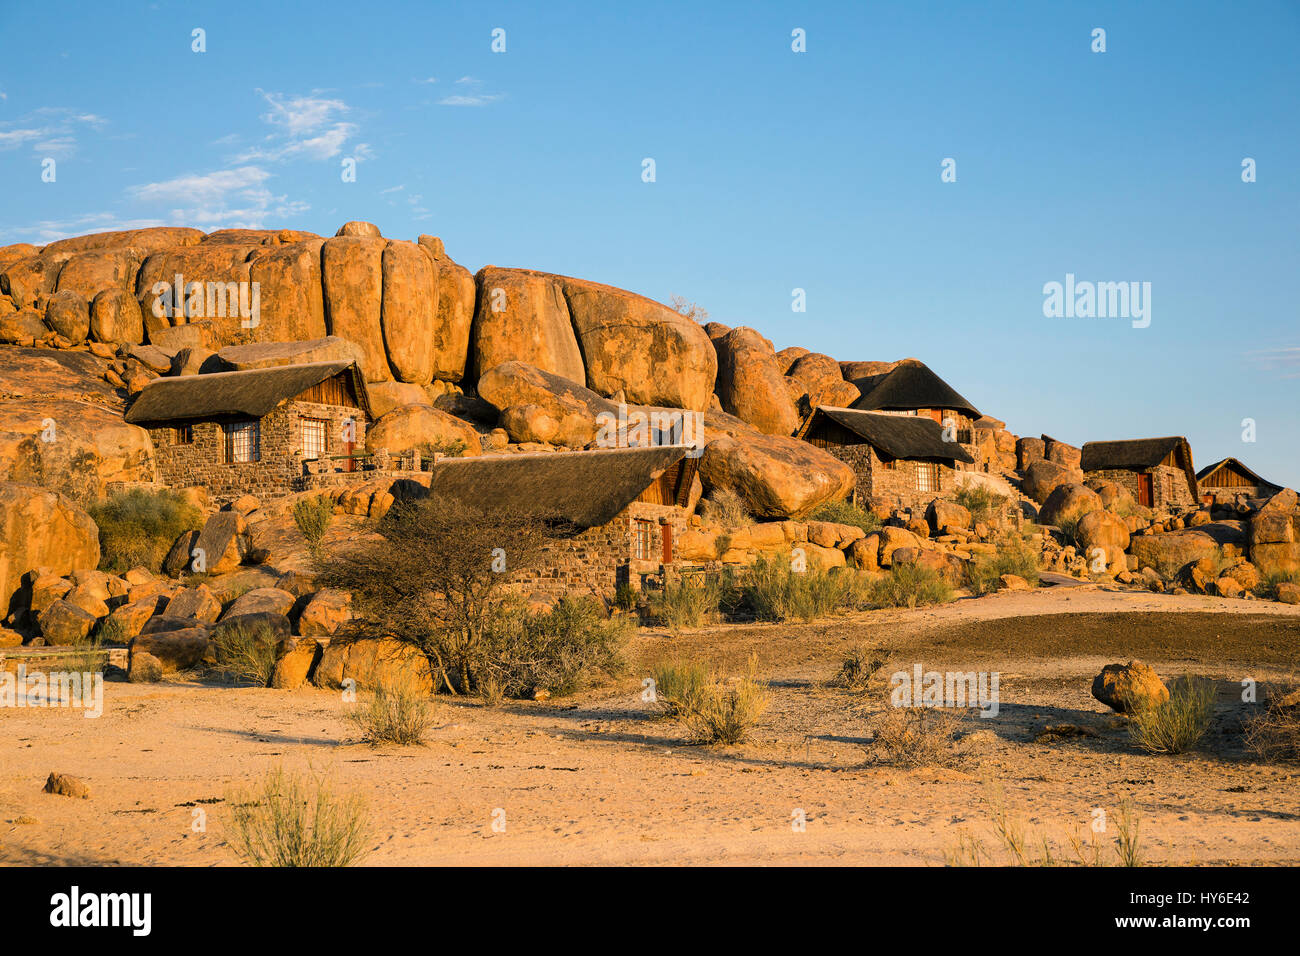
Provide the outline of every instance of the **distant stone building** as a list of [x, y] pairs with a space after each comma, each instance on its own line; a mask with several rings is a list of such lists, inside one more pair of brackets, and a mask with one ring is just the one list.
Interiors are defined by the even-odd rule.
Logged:
[[[364, 376], [353, 362], [320, 362], [241, 371], [167, 377], [154, 380], [139, 395], [126, 414], [126, 421], [146, 428], [152, 437], [159, 480], [171, 487], [204, 485], [216, 501], [230, 500], [246, 493], [270, 499], [301, 488], [305, 461], [352, 455], [363, 449], [365, 428], [371, 412]], [[353, 460], [344, 457], [345, 468]]]
[[685, 530], [702, 491], [696, 470], [699, 459], [687, 456], [687, 447], [666, 446], [440, 459], [432, 467], [428, 491], [479, 509], [494, 507], [529, 510], [561, 523], [564, 532], [546, 546], [540, 565], [512, 579], [525, 593], [538, 593], [554, 598], [587, 594], [610, 596], [624, 582], [639, 590], [644, 581], [680, 564], [673, 544]]
[[930, 418], [940, 424], [950, 421], [956, 431], [957, 442], [964, 444], [970, 442], [972, 425], [983, 416], [974, 406], [927, 366], [917, 361], [907, 361], [886, 373], [853, 381], [863, 394], [851, 407], [856, 410], [898, 412]]
[[1237, 459], [1229, 457], [1207, 466], [1196, 475], [1201, 501], [1206, 504], [1227, 504], [1236, 503], [1252, 498], [1271, 497], [1283, 488], [1264, 479]]
[[1198, 502], [1197, 479], [1194, 470], [1190, 446], [1183, 436], [1086, 443], [1082, 446], [1080, 466], [1087, 477], [1112, 480], [1129, 491], [1139, 504], [1161, 510], [1194, 507]]
[[855, 498], [882, 498], [901, 507], [916, 507], [952, 492], [957, 486], [960, 466], [974, 463], [971, 454], [957, 441], [944, 441], [944, 427], [931, 417], [819, 406], [805, 421], [797, 436], [850, 465], [856, 474]]

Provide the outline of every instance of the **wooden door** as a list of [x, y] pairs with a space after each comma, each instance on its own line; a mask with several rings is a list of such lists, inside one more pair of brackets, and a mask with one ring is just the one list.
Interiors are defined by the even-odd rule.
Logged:
[[1139, 473], [1137, 477], [1138, 479], [1138, 504], [1149, 507], [1153, 506], [1153, 482], [1152, 475], [1148, 473]]

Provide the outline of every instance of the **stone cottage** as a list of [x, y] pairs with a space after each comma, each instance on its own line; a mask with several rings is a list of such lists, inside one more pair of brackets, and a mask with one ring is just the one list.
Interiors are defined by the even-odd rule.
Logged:
[[151, 433], [159, 479], [171, 488], [203, 484], [216, 501], [230, 500], [246, 493], [269, 499], [298, 489], [302, 482], [305, 461], [355, 454], [364, 449], [364, 432], [371, 410], [364, 377], [354, 362], [320, 362], [259, 369], [158, 378], [143, 389], [125, 416], [128, 422], [143, 426]]
[[428, 491], [474, 507], [527, 508], [562, 525], [562, 533], [547, 546], [541, 565], [516, 581], [526, 593], [540, 593], [552, 597], [585, 594], [612, 595], [619, 584], [626, 583], [639, 590], [646, 579], [680, 563], [673, 544], [685, 530], [702, 490], [696, 471], [699, 459], [687, 456], [688, 449], [679, 445], [439, 459], [432, 467]]
[[1194, 470], [1190, 446], [1184, 436], [1086, 443], [1082, 446], [1080, 467], [1087, 477], [1112, 480], [1128, 490], [1139, 504], [1161, 510], [1194, 507], [1198, 502], [1197, 479]]
[[919, 362], [909, 361], [901, 364], [888, 373], [855, 381], [863, 395], [850, 406], [855, 410], [899, 412], [926, 417], [938, 423], [950, 420], [956, 430], [958, 442], [964, 444], [971, 442], [971, 431], [976, 420], [982, 418], [981, 414], [974, 406], [927, 366]]
[[1237, 459], [1229, 457], [1207, 466], [1198, 472], [1196, 476], [1201, 502], [1205, 504], [1233, 504], [1242, 502], [1248, 499], [1270, 497], [1283, 488], [1264, 479]]
[[974, 463], [971, 456], [957, 441], [944, 441], [944, 427], [930, 416], [865, 411], [819, 405], [806, 419], [797, 436], [850, 465], [856, 473], [854, 500], [867, 497], [882, 498], [901, 507], [923, 506], [955, 489], [961, 466]]

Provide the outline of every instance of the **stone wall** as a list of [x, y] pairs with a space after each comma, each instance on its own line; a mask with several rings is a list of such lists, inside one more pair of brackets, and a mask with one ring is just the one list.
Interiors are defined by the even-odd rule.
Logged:
[[[525, 595], [538, 594], [554, 600], [564, 596], [600, 595], [611, 599], [619, 583], [626, 582], [639, 591], [643, 576], [661, 573], [663, 566], [661, 558], [664, 522], [671, 527], [674, 542], [687, 529], [688, 513], [674, 506], [634, 502], [607, 524], [587, 529], [572, 537], [549, 543], [544, 549], [538, 568], [511, 575], [511, 584]], [[650, 561], [633, 559], [635, 519], [650, 520], [653, 526]]]
[[301, 418], [326, 420], [326, 454], [344, 454], [343, 425], [350, 419], [356, 423], [355, 448], [364, 449], [365, 421], [359, 409], [292, 400], [281, 405], [260, 420], [259, 460], [250, 462], [227, 462], [223, 424], [238, 421], [230, 417], [219, 421], [201, 421], [192, 423], [192, 442], [177, 444], [173, 427], [151, 427], [159, 479], [170, 487], [204, 485], [215, 502], [224, 503], [245, 494], [252, 494], [260, 498], [272, 498], [290, 493], [302, 482], [303, 466]]
[[829, 446], [824, 450], [852, 467], [857, 478], [854, 499], [872, 498], [885, 500], [898, 507], [909, 508], [924, 507], [932, 500], [950, 494], [957, 485], [959, 472], [948, 464], [939, 463], [938, 468], [939, 484], [936, 490], [928, 492], [918, 491], [918, 467], [927, 463], [903, 459], [894, 460], [892, 468], [888, 467], [868, 444], [844, 446]]
[[[1185, 473], [1179, 468], [1163, 465], [1149, 469], [1152, 476], [1152, 507], [1158, 510], [1196, 507], [1198, 502], [1189, 489]], [[1135, 501], [1139, 501], [1139, 472], [1123, 469], [1100, 469], [1087, 472], [1085, 478], [1098, 478], [1113, 481], [1130, 492]]]

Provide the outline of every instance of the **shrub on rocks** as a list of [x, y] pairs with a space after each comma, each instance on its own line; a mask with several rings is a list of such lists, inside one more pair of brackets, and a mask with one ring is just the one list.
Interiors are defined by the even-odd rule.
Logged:
[[149, 490], [140, 488], [132, 488], [92, 504], [88, 510], [99, 530], [101, 551], [100, 568], [120, 574], [139, 565], [158, 572], [174, 542], [185, 532], [198, 528], [201, 523], [199, 511], [178, 493], [168, 489]]

